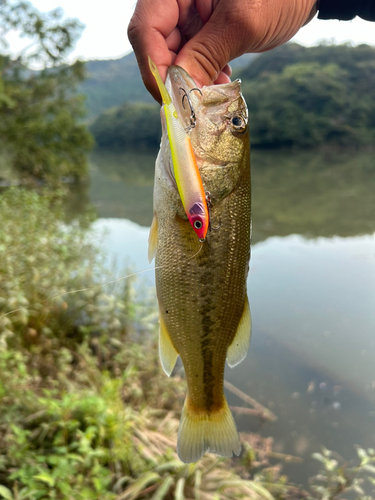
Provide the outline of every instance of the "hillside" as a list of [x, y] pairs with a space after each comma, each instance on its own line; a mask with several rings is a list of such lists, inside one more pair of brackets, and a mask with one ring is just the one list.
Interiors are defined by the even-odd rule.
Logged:
[[253, 64], [239, 72], [243, 82], [243, 90], [250, 112], [250, 128], [252, 139], [252, 145], [264, 148], [273, 148], [295, 146], [301, 148], [331, 145], [342, 147], [375, 147], [375, 48], [367, 45], [352, 46], [346, 45], [321, 45], [314, 47], [305, 47], [291, 43], [261, 55]]
[[374, 69], [375, 59], [375, 51], [374, 47], [364, 44], [354, 47], [345, 44], [337, 45], [322, 44], [314, 47], [305, 47], [295, 43], [288, 43], [270, 51], [262, 54], [252, 64], [241, 70], [240, 75], [243, 80], [251, 80], [258, 77], [263, 73], [273, 73], [280, 74], [288, 66], [301, 63], [318, 63], [322, 65], [335, 64], [343, 70], [352, 73], [352, 79], [356, 79], [359, 67], [364, 69], [367, 64], [369, 72]]
[[107, 60], [93, 60], [86, 63], [87, 78], [80, 87], [79, 91], [86, 96], [86, 103], [89, 119], [110, 108], [121, 105], [124, 101], [140, 101], [152, 103], [153, 100], [145, 88], [142, 81], [134, 54], [133, 52], [119, 59]]
[[[354, 47], [346, 45], [324, 45], [308, 48], [292, 43], [260, 55], [248, 65], [235, 71], [235, 75], [243, 80], [242, 90], [249, 109], [250, 118], [249, 122], [252, 147], [269, 148], [293, 147], [304, 148], [327, 146], [352, 147], [375, 147], [375, 48], [365, 45]], [[93, 124], [92, 131], [100, 148], [134, 149], [140, 146], [152, 148], [160, 142], [160, 122], [158, 105], [139, 103], [135, 97], [132, 102], [126, 102], [99, 115]], [[137, 127], [128, 127], [137, 117]]]
[[[142, 81], [134, 53], [131, 53], [119, 59], [105, 60], [91, 60], [86, 63], [87, 78], [80, 86], [79, 91], [86, 96], [86, 105], [89, 119], [93, 118], [105, 110], [110, 108], [119, 106], [126, 102], [138, 102], [153, 103], [154, 101], [145, 88]], [[246, 54], [236, 59], [232, 63], [233, 70], [240, 70], [248, 66], [258, 55], [253, 54]]]

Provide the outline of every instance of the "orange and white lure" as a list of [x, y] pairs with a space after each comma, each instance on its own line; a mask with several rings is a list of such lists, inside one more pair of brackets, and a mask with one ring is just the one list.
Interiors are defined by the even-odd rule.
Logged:
[[185, 212], [193, 228], [201, 242], [205, 241], [209, 225], [209, 213], [205, 193], [197, 164], [189, 136], [178, 116], [177, 112], [170, 96], [161, 78], [156, 65], [149, 56], [149, 66], [158, 86], [162, 99], [166, 120], [168, 136], [170, 145], [175, 179]]

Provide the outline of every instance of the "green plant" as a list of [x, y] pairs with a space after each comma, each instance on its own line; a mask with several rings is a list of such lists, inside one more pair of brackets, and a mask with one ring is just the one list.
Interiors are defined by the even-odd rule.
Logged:
[[[56, 185], [68, 176], [78, 179], [86, 178], [87, 172], [87, 163], [86, 154], [92, 146], [92, 139], [85, 126], [80, 123], [84, 114], [83, 97], [76, 94], [76, 87], [84, 78], [84, 66], [79, 61], [70, 66], [61, 65], [63, 59], [78, 39], [83, 27], [76, 19], [62, 19], [63, 15], [61, 9], [56, 9], [48, 13], [41, 13], [28, 2], [19, 0], [3, 0], [0, 4], [0, 47], [7, 50], [0, 52], [0, 149], [7, 162], [23, 181], [41, 181]], [[6, 36], [11, 30], [16, 30], [31, 43], [17, 55], [13, 55]], [[44, 68], [40, 71], [31, 71], [30, 64], [36, 62]]]
[[353, 492], [359, 495], [357, 500], [370, 500], [374, 497], [366, 495], [366, 490], [369, 491], [371, 485], [375, 486], [375, 449], [367, 449], [357, 448], [357, 453], [360, 460], [358, 465], [353, 466], [348, 463], [339, 463], [343, 461], [334, 458], [335, 454], [331, 451], [323, 448], [321, 453], [314, 453], [313, 457], [323, 465], [322, 471], [316, 476], [311, 479], [312, 484], [311, 488], [314, 494], [313, 499], [324, 500], [329, 500], [341, 497], [343, 493]]

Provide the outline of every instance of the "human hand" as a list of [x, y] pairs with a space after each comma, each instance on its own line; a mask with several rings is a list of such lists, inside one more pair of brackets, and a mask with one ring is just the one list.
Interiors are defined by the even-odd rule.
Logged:
[[128, 28], [128, 35], [136, 56], [144, 83], [154, 98], [160, 102], [160, 96], [154, 79], [148, 67], [148, 55], [157, 64], [161, 77], [165, 80], [167, 69], [173, 63], [185, 69], [200, 86], [216, 83], [226, 83], [230, 81], [231, 68], [227, 65], [229, 61], [247, 52], [263, 52], [274, 48], [286, 42], [296, 34], [301, 27], [312, 19], [316, 12], [316, 0], [138, 0], [135, 11]]

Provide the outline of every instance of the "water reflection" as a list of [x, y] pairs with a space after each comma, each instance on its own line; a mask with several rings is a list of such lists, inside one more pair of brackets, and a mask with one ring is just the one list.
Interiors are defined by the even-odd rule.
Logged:
[[374, 162], [374, 154], [359, 152], [348, 154], [342, 153], [292, 152], [284, 153], [255, 151], [252, 156], [252, 173], [254, 237], [255, 243], [270, 236], [284, 236], [290, 234], [299, 234], [308, 237], [327, 236], [350, 236], [373, 233], [375, 229], [375, 199], [373, 194], [375, 189]]
[[[375, 181], [372, 153], [358, 153], [346, 154], [342, 153], [292, 152], [269, 152], [254, 150], [252, 155], [253, 231], [253, 244], [272, 236], [284, 236], [290, 234], [299, 234], [307, 237], [328, 236], [353, 236], [359, 234], [368, 234], [375, 231], [375, 203], [374, 199]], [[154, 167], [157, 151], [142, 153], [94, 153], [91, 157], [91, 183], [89, 189], [89, 196], [97, 211], [99, 217], [125, 218], [144, 226], [150, 226], [152, 218], [152, 198]]]
[[94, 153], [90, 159], [90, 197], [97, 211], [99, 217], [112, 218], [125, 218], [143, 226], [151, 226], [153, 211], [152, 197], [153, 193], [154, 168], [157, 151], [145, 153], [124, 153], [120, 154], [112, 153]]

